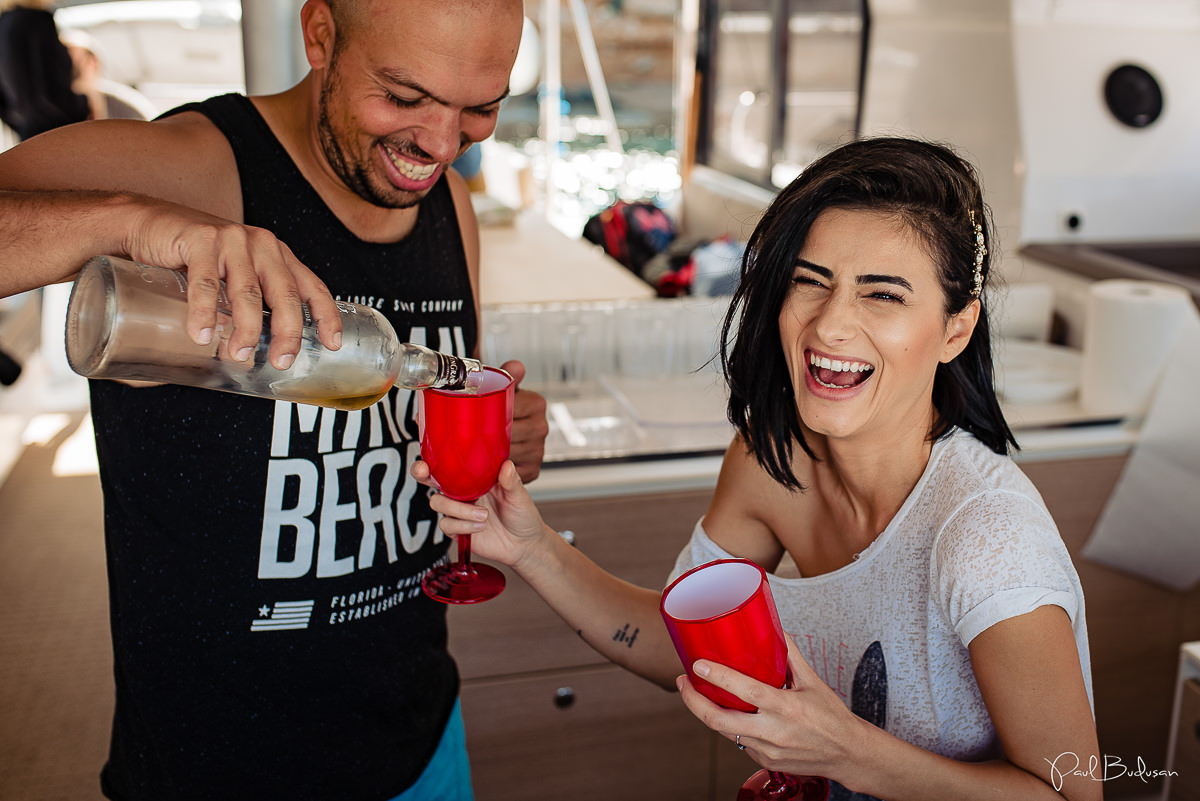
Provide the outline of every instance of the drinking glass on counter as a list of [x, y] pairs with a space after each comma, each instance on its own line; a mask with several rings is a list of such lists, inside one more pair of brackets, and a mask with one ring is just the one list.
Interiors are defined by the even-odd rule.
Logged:
[[[720, 663], [771, 686], [785, 688], [788, 678], [786, 642], [765, 571], [754, 562], [742, 559], [721, 559], [699, 566], [679, 576], [663, 593], [660, 610], [678, 654], [694, 687], [717, 705], [746, 712], [757, 712], [756, 708], [694, 674], [692, 667], [696, 660], [704, 659]], [[737, 796], [738, 801], [827, 801], [831, 790], [828, 780], [821, 777], [802, 777], [771, 770], [759, 770], [748, 779]]]
[[623, 377], [656, 380], [684, 372], [680, 352], [680, 302], [673, 300], [658, 299], [649, 301], [636, 301], [619, 309], [616, 333], [616, 346], [617, 370]]

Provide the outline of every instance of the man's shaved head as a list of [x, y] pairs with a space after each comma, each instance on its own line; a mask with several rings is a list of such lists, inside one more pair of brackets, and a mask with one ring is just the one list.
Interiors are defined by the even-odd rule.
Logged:
[[515, 6], [523, 10], [523, 2], [519, 0], [325, 0], [332, 12], [337, 32], [336, 48], [341, 49], [360, 26], [366, 23], [370, 15], [384, 12], [389, 4], [404, 3], [417, 4], [421, 2], [433, 3], [444, 9], [451, 7], [472, 13], [487, 12], [501, 12]]

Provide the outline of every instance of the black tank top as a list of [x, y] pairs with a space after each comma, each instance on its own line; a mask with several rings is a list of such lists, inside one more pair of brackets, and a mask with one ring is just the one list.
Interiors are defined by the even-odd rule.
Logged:
[[[114, 382], [92, 381], [91, 397], [104, 497], [117, 700], [111, 754], [103, 776], [105, 794], [118, 799], [335, 799], [381, 801], [401, 792], [416, 779], [431, 756], [457, 696], [458, 674], [446, 648], [445, 608], [422, 595], [421, 574], [446, 556], [450, 544], [437, 529], [426, 491], [408, 477], [408, 467], [419, 454], [414, 392], [395, 389], [368, 410], [347, 412], [175, 386], [135, 389]], [[477, 331], [470, 282], [451, 194], [444, 177], [421, 203], [416, 228], [401, 243], [364, 243], [349, 232], [308, 185], [248, 98], [229, 95], [180, 108], [204, 113], [231, 141], [240, 174], [246, 224], [270, 229], [323, 280], [337, 299], [371, 305], [389, 318], [401, 339], [464, 355], [475, 350]]]

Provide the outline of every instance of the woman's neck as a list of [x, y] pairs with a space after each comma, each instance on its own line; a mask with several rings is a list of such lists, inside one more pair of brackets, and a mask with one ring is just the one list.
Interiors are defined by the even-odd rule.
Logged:
[[927, 428], [895, 431], [883, 438], [834, 440], [820, 435], [805, 434], [819, 460], [813, 464], [811, 489], [821, 493], [831, 512], [841, 520], [842, 525], [849, 525], [863, 536], [875, 537], [885, 528], [909, 496], [925, 471], [933, 448]]

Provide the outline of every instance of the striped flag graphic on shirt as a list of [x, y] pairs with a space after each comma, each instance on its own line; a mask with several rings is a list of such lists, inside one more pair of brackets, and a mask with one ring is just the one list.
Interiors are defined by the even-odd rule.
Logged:
[[259, 617], [252, 622], [251, 631], [302, 629], [307, 628], [310, 620], [314, 605], [314, 601], [286, 601], [276, 602], [273, 607], [265, 605], [258, 609]]

